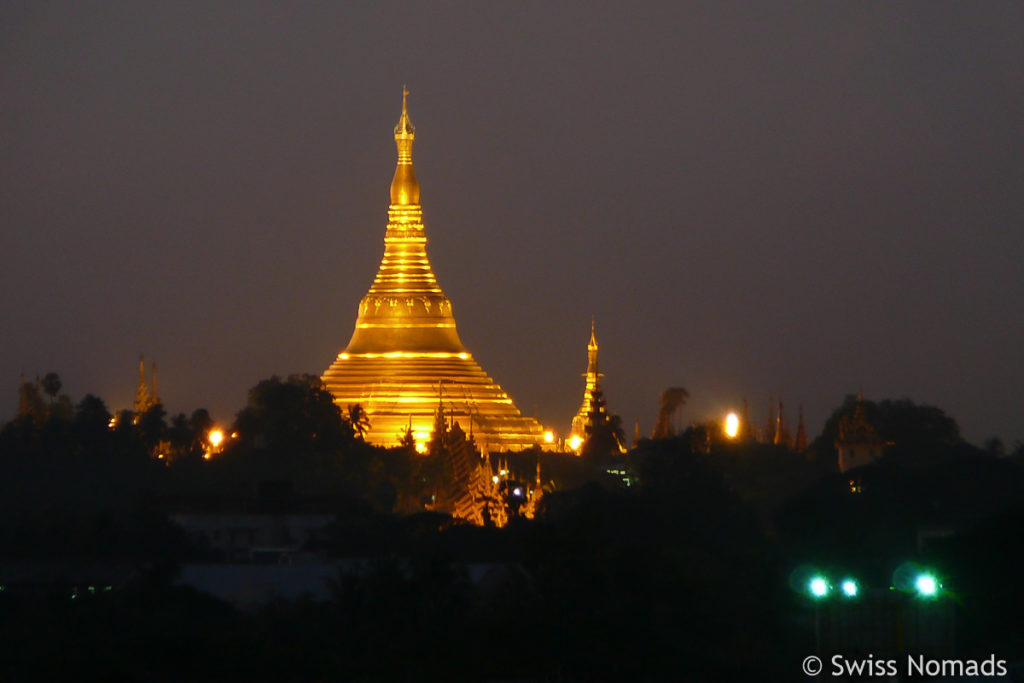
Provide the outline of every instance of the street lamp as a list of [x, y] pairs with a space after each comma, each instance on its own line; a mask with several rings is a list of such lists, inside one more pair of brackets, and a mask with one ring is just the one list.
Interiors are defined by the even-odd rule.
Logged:
[[812, 577], [808, 584], [808, 589], [812, 597], [820, 599], [825, 597], [829, 594], [830, 587], [825, 577], [817, 575]]
[[914, 582], [914, 586], [919, 597], [930, 598], [934, 597], [938, 594], [940, 587], [939, 582], [935, 576], [926, 572], [918, 575]]

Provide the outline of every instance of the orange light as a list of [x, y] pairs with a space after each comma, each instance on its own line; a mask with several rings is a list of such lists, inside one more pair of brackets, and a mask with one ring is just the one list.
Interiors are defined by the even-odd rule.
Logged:
[[734, 413], [730, 412], [725, 419], [724, 432], [729, 439], [736, 438], [739, 432], [739, 417]]

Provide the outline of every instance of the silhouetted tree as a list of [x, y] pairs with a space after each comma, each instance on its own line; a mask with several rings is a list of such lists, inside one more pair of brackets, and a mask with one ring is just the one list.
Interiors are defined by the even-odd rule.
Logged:
[[603, 463], [620, 452], [625, 439], [620, 416], [607, 413], [606, 403], [600, 390], [595, 389], [591, 395], [591, 409], [588, 414], [585, 429], [586, 438], [581, 450], [581, 454], [585, 459], [597, 463]]
[[73, 419], [73, 429], [76, 449], [80, 452], [96, 451], [101, 450], [106, 452], [114, 439], [109, 427], [111, 416], [101, 398], [88, 393], [79, 403], [75, 411]]
[[59, 393], [62, 386], [62, 382], [58, 374], [54, 372], [48, 372], [43, 378], [41, 382], [44, 391], [50, 398], [51, 405]]
[[448, 430], [447, 422], [444, 413], [443, 407], [439, 405], [435, 413], [434, 422], [430, 439], [427, 446], [427, 453], [433, 457], [442, 453], [446, 450], [446, 442]]
[[410, 424], [399, 436], [398, 443], [400, 447], [407, 450], [411, 453], [415, 453], [416, 440], [411, 426]]
[[92, 429], [108, 429], [111, 415], [107, 409], [106, 405], [102, 399], [92, 394], [87, 394], [79, 403], [76, 408], [74, 420], [78, 425]]
[[248, 405], [237, 416], [233, 429], [239, 434], [238, 441], [241, 446], [280, 454], [337, 453], [352, 442], [354, 435], [353, 427], [344, 419], [341, 411], [319, 377], [311, 375], [291, 375], [285, 381], [275, 376], [262, 381], [249, 391]]
[[150, 407], [143, 413], [138, 416], [137, 431], [147, 451], [152, 451], [161, 442], [167, 438], [166, 411], [162, 405], [158, 403]]
[[40, 393], [40, 389], [38, 381], [36, 382], [22, 382], [19, 388], [19, 415], [41, 423], [45, 418], [47, 414], [47, 410]]
[[370, 430], [371, 424], [368, 415], [363, 407], [358, 403], [348, 405], [347, 416], [347, 420], [352, 427], [358, 439], [363, 440], [365, 433]]
[[939, 408], [930, 405], [918, 404], [908, 399], [874, 401], [862, 400], [852, 394], [846, 396], [842, 405], [835, 410], [826, 421], [822, 433], [814, 442], [811, 449], [812, 455], [832, 459], [836, 456], [834, 445], [839, 433], [839, 423], [845, 416], [852, 416], [860, 402], [867, 420], [889, 446], [886, 452], [897, 454], [909, 463], [922, 460], [927, 461], [946, 457], [952, 452], [965, 445], [956, 421]]

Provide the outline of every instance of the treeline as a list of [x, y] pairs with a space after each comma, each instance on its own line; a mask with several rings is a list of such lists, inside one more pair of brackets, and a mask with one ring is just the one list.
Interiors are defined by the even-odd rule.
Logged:
[[[878, 463], [840, 475], [829, 432], [854, 404], [841, 404], [806, 454], [765, 444], [733, 442], [708, 426], [695, 426], [672, 438], [642, 441], [624, 456], [606, 433], [607, 453], [590, 449], [586, 458], [530, 451], [497, 456], [521, 482], [533, 483], [539, 458], [544, 496], [536, 520], [515, 517], [505, 529], [466, 527], [445, 514], [422, 511], [452, 484], [443, 454], [418, 455], [410, 445], [373, 448], [359, 439], [358, 413], [340, 411], [315, 377], [297, 376], [257, 384], [218, 448], [210, 448], [208, 414], [167, 416], [158, 405], [142, 415], [112, 415], [96, 396], [78, 402], [43, 396], [0, 431], [0, 555], [4, 560], [72, 557], [129, 561], [139, 576], [122, 590], [80, 597], [0, 594], [0, 659], [13, 680], [501, 680], [788, 680], [810, 646], [803, 606], [786, 581], [796, 564], [847, 568], [872, 585], [885, 586], [893, 567], [909, 559], [936, 567], [962, 607], [960, 638], [965, 654], [1000, 645], [1000, 657], [1022, 657], [1024, 593], [1016, 577], [1024, 522], [1024, 477], [1018, 458], [966, 444], [953, 421], [936, 408], [896, 400], [868, 406], [888, 447]], [[174, 564], [209, 557], [166, 520], [166, 502], [185, 498], [235, 500], [253, 497], [268, 481], [295, 498], [314, 498], [334, 506], [339, 518], [307, 548], [326, 557], [359, 557], [367, 563], [361, 573], [339, 575], [330, 601], [281, 602], [245, 613], [174, 584]]]

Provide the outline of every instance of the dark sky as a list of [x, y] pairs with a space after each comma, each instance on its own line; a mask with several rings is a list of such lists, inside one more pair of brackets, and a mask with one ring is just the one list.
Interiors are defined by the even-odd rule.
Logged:
[[714, 2], [651, 3], [346, 3], [5, 2], [0, 10], [0, 386], [0, 417], [14, 414], [18, 376], [57, 370], [74, 400], [91, 391], [119, 409], [133, 400], [138, 352], [158, 360], [163, 400], [171, 413], [205, 407], [224, 422], [244, 405], [247, 389], [270, 374], [321, 373], [350, 339], [356, 312], [381, 259], [402, 85], [408, 83], [430, 256], [469, 350], [525, 411], [564, 431], [581, 400], [590, 318], [596, 316], [606, 397], [632, 433], [635, 419], [649, 433], [663, 387], [684, 385], [692, 394], [686, 420], [714, 417], [748, 399], [757, 422], [767, 419], [769, 395], [805, 409], [812, 437], [848, 392], [874, 399], [908, 397], [947, 410], [971, 441], [1024, 439], [1024, 281], [1024, 4], [1008, 2]]

